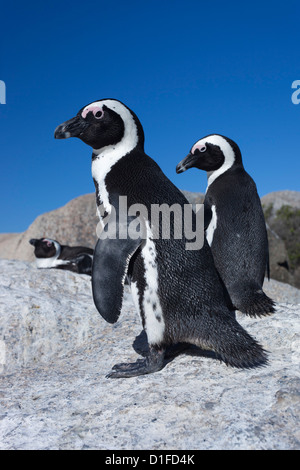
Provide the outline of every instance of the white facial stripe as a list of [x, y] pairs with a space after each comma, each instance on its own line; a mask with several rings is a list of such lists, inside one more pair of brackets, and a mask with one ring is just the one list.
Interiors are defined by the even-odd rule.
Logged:
[[209, 245], [211, 246], [211, 245], [213, 241], [214, 232], [217, 226], [217, 221], [216, 206], [214, 205], [213, 204], [211, 208], [212, 212], [212, 217], [208, 227], [206, 231], [206, 238]]
[[[124, 135], [121, 141], [113, 145], [109, 145], [101, 149], [93, 149], [94, 154], [98, 156], [92, 163], [92, 176], [97, 181], [99, 189], [99, 195], [106, 211], [110, 214], [111, 210], [109, 202], [109, 196], [106, 188], [105, 181], [106, 176], [109, 172], [114, 164], [124, 156], [135, 148], [138, 142], [138, 136], [136, 124], [132, 115], [128, 109], [120, 102], [113, 100], [104, 100], [92, 103], [89, 107], [102, 107], [104, 105], [116, 112], [122, 119], [124, 123]], [[98, 210], [100, 219], [100, 213]]]
[[56, 249], [56, 253], [57, 257], [60, 255], [61, 251], [61, 247], [59, 243], [53, 240], [52, 242], [53, 242]]
[[144, 261], [146, 285], [144, 293], [143, 304], [145, 319], [145, 327], [149, 344], [158, 344], [162, 342], [165, 328], [165, 325], [159, 298], [158, 293], [158, 275], [156, 261], [156, 252], [155, 245], [151, 237], [153, 236], [148, 221], [146, 222], [147, 236], [146, 242], [141, 252]]
[[194, 148], [199, 148], [204, 147], [206, 143], [210, 143], [219, 146], [224, 156], [224, 162], [222, 166], [218, 169], [212, 172], [208, 172], [208, 183], [206, 192], [208, 188], [213, 182], [213, 181], [230, 168], [231, 168], [235, 161], [235, 155], [233, 150], [231, 146], [226, 139], [221, 136], [217, 135], [211, 135], [200, 140], [192, 147], [192, 152]]

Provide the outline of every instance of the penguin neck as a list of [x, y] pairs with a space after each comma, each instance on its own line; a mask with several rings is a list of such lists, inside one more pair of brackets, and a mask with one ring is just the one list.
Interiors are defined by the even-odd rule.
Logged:
[[243, 164], [239, 162], [233, 161], [231, 165], [229, 162], [224, 162], [222, 166], [218, 169], [213, 171], [207, 171], [207, 185], [206, 192], [207, 192], [209, 188], [215, 180], [226, 173], [227, 174], [234, 172], [237, 170], [244, 170]]
[[212, 183], [223, 174], [228, 171], [231, 167], [232, 166], [225, 165], [225, 163], [217, 170], [207, 172], [207, 184], [206, 193], [212, 184]]
[[239, 148], [235, 142], [228, 138], [217, 134], [209, 136], [204, 140], [207, 142], [218, 146], [223, 154], [224, 158], [223, 162], [221, 166], [215, 170], [207, 172], [207, 187], [206, 192], [212, 183], [218, 178], [226, 172], [234, 168], [241, 166], [243, 167], [241, 153]]
[[121, 159], [130, 153], [135, 149], [143, 150], [144, 144], [144, 136], [142, 128], [140, 130], [139, 122], [136, 122], [135, 117], [128, 113], [124, 128], [124, 134], [122, 138], [119, 142], [104, 147], [100, 149], [93, 149], [92, 158], [92, 177], [99, 183], [104, 180], [106, 176], [114, 165]]
[[[111, 205], [109, 199], [109, 189], [107, 183], [107, 178], [111, 173], [112, 169], [119, 165], [125, 158], [126, 161], [131, 160], [131, 155], [135, 153], [144, 153], [143, 146], [139, 143], [133, 147], [128, 146], [126, 153], [123, 153], [125, 150], [124, 146], [113, 146], [116, 148], [109, 148], [102, 149], [101, 153], [96, 154], [94, 149], [93, 151], [92, 158], [92, 176], [95, 184], [97, 209], [100, 221], [111, 213]], [[120, 177], [127, 177], [124, 175], [120, 174]], [[118, 183], [116, 180], [116, 186]]]

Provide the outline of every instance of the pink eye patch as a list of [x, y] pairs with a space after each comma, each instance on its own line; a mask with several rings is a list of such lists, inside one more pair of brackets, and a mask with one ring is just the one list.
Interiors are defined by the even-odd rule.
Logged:
[[86, 117], [89, 112], [92, 112], [95, 118], [99, 119], [103, 116], [103, 112], [101, 107], [94, 105], [89, 105], [82, 111], [81, 115], [83, 118], [87, 118]]
[[201, 151], [199, 152], [204, 152], [206, 151], [206, 147], [205, 145], [200, 143], [196, 143], [192, 148], [191, 153], [194, 154], [196, 150]]

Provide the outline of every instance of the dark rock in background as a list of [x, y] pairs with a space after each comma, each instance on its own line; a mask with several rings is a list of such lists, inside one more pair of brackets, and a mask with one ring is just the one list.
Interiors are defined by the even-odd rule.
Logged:
[[280, 281], [288, 283], [296, 287], [300, 288], [300, 193], [295, 191], [277, 191], [262, 197], [262, 203], [268, 230], [270, 257], [271, 277]]

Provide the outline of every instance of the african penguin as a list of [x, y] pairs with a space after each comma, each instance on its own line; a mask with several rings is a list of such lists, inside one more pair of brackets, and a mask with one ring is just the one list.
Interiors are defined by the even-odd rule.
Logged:
[[37, 268], [56, 268], [84, 274], [91, 275], [92, 267], [92, 263], [94, 250], [90, 248], [80, 246], [72, 247], [65, 245], [61, 245], [58, 241], [47, 238], [42, 238], [40, 239], [32, 239], [28, 242], [34, 246], [34, 252], [36, 259], [36, 264]]
[[190, 152], [176, 167], [176, 172], [180, 173], [192, 167], [207, 171], [208, 183], [204, 201], [205, 213], [206, 239], [211, 247], [216, 267], [219, 274], [228, 291], [233, 307], [248, 315], [255, 317], [269, 314], [275, 311], [275, 303], [262, 290], [266, 269], [269, 278], [269, 261], [268, 240], [265, 220], [261, 204], [254, 181], [244, 169], [241, 153], [238, 145], [229, 138], [219, 135], [208, 135], [195, 143]]
[[206, 240], [201, 250], [186, 250], [186, 237], [174, 238], [174, 226], [169, 239], [152, 236], [156, 229], [161, 236], [161, 225], [155, 227], [151, 222], [151, 205], [164, 203], [170, 206], [176, 203], [182, 208], [189, 202], [165, 175], [155, 161], [144, 153], [144, 130], [135, 113], [119, 101], [112, 99], [103, 99], [82, 107], [75, 117], [57, 127], [54, 134], [57, 139], [77, 137], [92, 147], [92, 173], [95, 185], [99, 216], [104, 223], [116, 214], [116, 222], [119, 230], [130, 226], [135, 217], [129, 216], [124, 220], [120, 206], [120, 196], [126, 196], [129, 208], [138, 203], [147, 209], [148, 217], [141, 218], [143, 236], [121, 239], [120, 235], [114, 238], [99, 238], [95, 248], [92, 272], [92, 286], [94, 302], [100, 314], [110, 323], [116, 322], [121, 312], [125, 274], [129, 275], [134, 300], [148, 338], [149, 352], [147, 357], [134, 363], [117, 364], [107, 376], [112, 378], [129, 377], [155, 372], [163, 368], [166, 348], [170, 345], [182, 342], [194, 344], [206, 349], [215, 351], [220, 359], [233, 366], [245, 368], [264, 364], [268, 361], [265, 351], [239, 324], [231, 313], [226, 304], [224, 291], [215, 268], [210, 248]]

